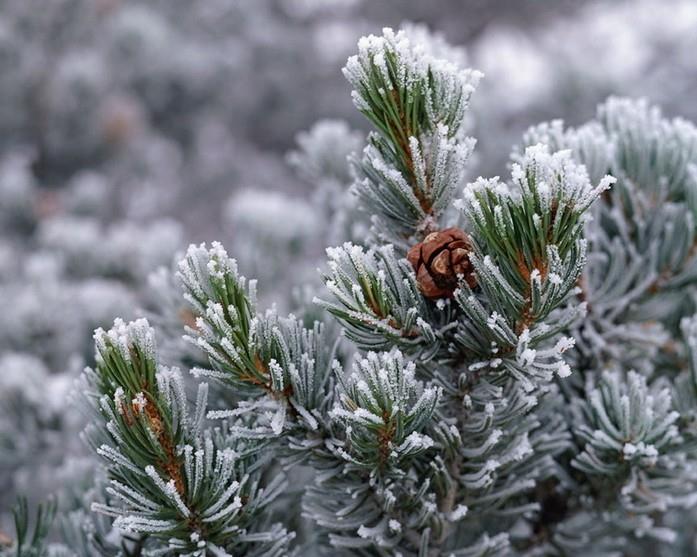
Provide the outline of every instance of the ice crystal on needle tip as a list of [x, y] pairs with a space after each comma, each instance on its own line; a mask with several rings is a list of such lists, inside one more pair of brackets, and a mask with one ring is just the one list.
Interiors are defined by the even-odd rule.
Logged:
[[149, 360], [155, 360], [155, 347], [154, 332], [146, 319], [141, 319], [128, 323], [117, 317], [114, 322], [113, 327], [107, 331], [100, 328], [95, 331], [94, 338], [97, 350], [96, 357], [103, 360], [109, 348], [116, 348], [119, 352], [121, 357], [127, 362], [131, 362], [132, 351], [135, 347], [142, 351], [142, 356]]

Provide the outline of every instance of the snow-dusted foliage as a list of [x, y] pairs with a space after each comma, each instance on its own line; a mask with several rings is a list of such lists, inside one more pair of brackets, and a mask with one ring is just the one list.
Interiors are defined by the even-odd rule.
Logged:
[[84, 379], [87, 393], [101, 419], [96, 427], [86, 430], [89, 443], [106, 463], [110, 486], [106, 488], [112, 504], [92, 504], [92, 510], [116, 517], [114, 526], [123, 531], [149, 535], [166, 543], [172, 551], [182, 555], [226, 554], [260, 550], [254, 547], [264, 547], [268, 555], [284, 555], [283, 545], [292, 537], [276, 526], [262, 533], [256, 516], [284, 485], [280, 475], [268, 485], [260, 485], [258, 474], [254, 474], [255, 448], [253, 443], [231, 443], [202, 428], [205, 419], [208, 387], [205, 382], [198, 385], [195, 408], [189, 409], [182, 374], [177, 368], [162, 368], [157, 364], [154, 331], [144, 318], [127, 324], [118, 318], [109, 332], [99, 328], [95, 333], [96, 370], [87, 369]]
[[360, 177], [355, 184], [355, 192], [373, 215], [375, 229], [381, 231], [382, 237], [397, 243], [399, 238], [430, 230], [433, 224], [449, 205], [464, 174], [465, 165], [474, 146], [474, 139], [462, 137], [461, 132], [470, 98], [481, 76], [477, 71], [459, 68], [455, 63], [431, 55], [428, 43], [411, 41], [408, 32], [387, 30], [380, 37], [372, 35], [360, 39], [358, 54], [350, 57], [344, 69], [345, 75], [354, 88], [353, 99], [355, 105], [378, 130], [370, 135], [360, 163], [356, 165]]
[[622, 536], [628, 532], [640, 539], [652, 538], [680, 545], [691, 541], [685, 525], [692, 522], [684, 509], [694, 507], [697, 464], [691, 445], [693, 404], [691, 380], [692, 352], [692, 316], [695, 310], [694, 205], [697, 129], [689, 122], [680, 118], [669, 120], [646, 101], [611, 98], [598, 109], [597, 119], [577, 128], [565, 128], [560, 120], [531, 128], [524, 138], [529, 145], [542, 141], [553, 149], [566, 149], [567, 156], [585, 165], [594, 181], [609, 172], [617, 182], [601, 196], [585, 226], [588, 241], [586, 266], [575, 294], [586, 305], [587, 315], [567, 329], [577, 342], [569, 352], [569, 363], [576, 372], [563, 390], [571, 430], [578, 452], [570, 462], [569, 472], [581, 472], [565, 490], [585, 492], [578, 508], [584, 522], [595, 523], [593, 542], [569, 533], [581, 518], [566, 519], [558, 525], [558, 543], [573, 549], [579, 543], [598, 552], [629, 548], [633, 542]]
[[[11, 102], [0, 109], [0, 272], [0, 557], [278, 556], [297, 555], [433, 557], [658, 555], [668, 557], [695, 554], [697, 509], [697, 128], [685, 118], [668, 118], [649, 101], [610, 96], [589, 122], [571, 128], [558, 119], [529, 129], [511, 155], [507, 177], [474, 177], [473, 169], [501, 168], [513, 128], [554, 112], [577, 124], [589, 102], [610, 91], [635, 91], [642, 71], [650, 89], [669, 82], [663, 97], [672, 111], [689, 96], [676, 91], [692, 78], [654, 69], [653, 55], [681, 37], [689, 48], [694, 11], [682, 0], [669, 0], [652, 21], [625, 6], [580, 5], [527, 41], [493, 25], [473, 39], [469, 54], [418, 24], [366, 36], [350, 49], [381, 7], [358, 0], [262, 0], [247, 8], [219, 0], [209, 3], [59, 0], [40, 16], [24, 2], [9, 0], [0, 17], [0, 90]], [[365, 120], [324, 119], [296, 136], [297, 146], [285, 158], [260, 152], [259, 146], [282, 150], [308, 114], [346, 116], [349, 109]], [[597, 37], [622, 43], [637, 56], [626, 66]], [[480, 93], [481, 72], [466, 67], [474, 60], [493, 70]], [[213, 233], [226, 235], [225, 242], [186, 244]], [[347, 56], [343, 73], [353, 93], [333, 85]], [[613, 24], [626, 16], [636, 25], [613, 33]], [[480, 151], [468, 133], [485, 140]], [[676, 14], [662, 31], [660, 18]]]

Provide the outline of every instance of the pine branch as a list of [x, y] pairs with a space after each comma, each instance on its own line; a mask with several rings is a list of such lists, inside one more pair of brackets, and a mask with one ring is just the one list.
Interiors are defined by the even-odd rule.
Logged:
[[[426, 470], [414, 465], [427, 490], [418, 496], [431, 498], [432, 506], [420, 523], [410, 523], [398, 531], [390, 528], [392, 503], [384, 500], [386, 491], [379, 485], [350, 513], [357, 521], [346, 521], [340, 502], [320, 501], [314, 492], [308, 495], [307, 512], [327, 529], [341, 531], [341, 536], [330, 535], [330, 543], [343, 547], [369, 547], [367, 539], [377, 546], [394, 547], [419, 555], [457, 549], [458, 555], [484, 553], [490, 547], [466, 528], [471, 512], [474, 520], [540, 511], [542, 506], [528, 496], [538, 481], [562, 474], [553, 458], [569, 449], [570, 435], [559, 418], [542, 425], [536, 415], [555, 407], [558, 395], [551, 383], [555, 375], [566, 377], [571, 371], [561, 355], [573, 346], [573, 339], [559, 337], [583, 312], [583, 305], [569, 304], [585, 262], [583, 228], [590, 205], [614, 180], [605, 176], [594, 189], [584, 168], [574, 163], [569, 152], [551, 153], [542, 145], [530, 149], [514, 168], [511, 186], [481, 179], [468, 187], [459, 206], [468, 218], [473, 249], [467, 256], [474, 269], [474, 280], [461, 278], [452, 302], [431, 303], [422, 296], [409, 267], [395, 261], [391, 245], [366, 251], [351, 245], [328, 251], [331, 272], [324, 279], [335, 300], [321, 303], [343, 323], [348, 335], [360, 348], [389, 350], [397, 347], [423, 364], [423, 374], [444, 387], [443, 420], [432, 423], [432, 436], [439, 450]], [[376, 215], [374, 226], [401, 249], [415, 236], [436, 226], [441, 213], [430, 211], [442, 201], [447, 207], [462, 176], [464, 157], [444, 158], [439, 170], [419, 158], [422, 153], [456, 153], [458, 137], [430, 111], [419, 112], [420, 93], [414, 96], [414, 112], [401, 119], [401, 81], [387, 82], [396, 67], [409, 69], [432, 63], [428, 55], [413, 63], [406, 36], [387, 33], [381, 38], [370, 37], [359, 49], [358, 56], [349, 60], [346, 73], [356, 88], [356, 104], [381, 131], [369, 141], [361, 167], [366, 179], [355, 188]], [[374, 475], [382, 467], [380, 444], [393, 434], [376, 423], [378, 442], [371, 463]], [[461, 109], [455, 96], [440, 97], [438, 115]], [[346, 491], [352, 490], [350, 477], [334, 478], [322, 487]], [[447, 184], [431, 203], [423, 204], [424, 195], [436, 183]], [[439, 137], [427, 150], [424, 129]], [[495, 543], [505, 548], [510, 539], [502, 531]], [[385, 95], [392, 85], [395, 95]], [[330, 517], [342, 516], [341, 524]]]
[[467, 160], [474, 147], [474, 141], [461, 136], [460, 131], [471, 96], [481, 75], [475, 71], [458, 69], [454, 64], [430, 55], [417, 45], [412, 44], [405, 30], [395, 34], [391, 29], [384, 29], [381, 37], [372, 36], [361, 38], [358, 55], [350, 57], [343, 72], [354, 88], [352, 95], [356, 106], [377, 129], [377, 133], [371, 134], [361, 162], [355, 164], [362, 179], [354, 186], [368, 212], [374, 214], [376, 230], [394, 240], [400, 248], [409, 237], [415, 234], [425, 235], [432, 230], [455, 194]]
[[379, 354], [371, 353], [355, 364], [353, 372], [342, 384], [338, 401], [331, 414], [333, 420], [341, 425], [344, 436], [330, 441], [330, 448], [338, 461], [308, 493], [304, 501], [304, 512], [329, 532], [330, 543], [335, 547], [356, 549], [375, 547], [390, 550], [409, 547], [414, 536], [419, 540], [428, 526], [430, 517], [437, 514], [428, 461], [435, 448], [435, 442], [427, 431], [435, 426], [434, 419], [441, 391], [434, 387], [427, 387], [415, 379], [415, 365], [405, 362], [400, 352]]
[[353, 373], [340, 389], [339, 404], [332, 411], [331, 417], [344, 423], [347, 433], [346, 445], [349, 451], [341, 453], [344, 458], [356, 465], [382, 476], [389, 473], [390, 469], [404, 466], [405, 462], [433, 446], [433, 440], [420, 432], [432, 418], [440, 398], [440, 391], [434, 388], [426, 388], [414, 379], [415, 367], [413, 363], [405, 364], [399, 352], [381, 356], [372, 352], [355, 367]]
[[115, 524], [126, 531], [150, 535], [161, 540], [179, 553], [195, 555], [208, 551], [221, 554], [234, 548], [253, 547], [257, 542], [273, 546], [280, 540], [288, 541], [292, 536], [278, 530], [257, 534], [249, 531], [262, 510], [284, 485], [281, 477], [261, 489], [254, 465], [256, 446], [229, 437], [224, 447], [215, 442], [209, 431], [202, 431], [207, 395], [207, 384], [199, 385], [195, 414], [190, 417], [182, 377], [177, 369], [161, 369], [157, 363], [153, 330], [144, 319], [127, 324], [118, 319], [110, 331], [97, 330], [95, 334], [97, 368], [85, 372], [84, 381], [91, 391], [89, 396], [103, 421], [89, 436], [93, 448], [107, 464], [110, 486], [107, 490], [112, 499], [108, 504], [94, 503], [92, 509], [117, 518]]
[[[539, 125], [526, 134], [525, 143], [546, 142], [554, 148], [569, 149], [574, 159], [585, 164], [594, 180], [609, 171], [618, 180], [612, 190], [605, 192], [593, 210], [594, 219], [586, 224], [589, 264], [580, 280], [590, 313], [584, 320], [569, 325], [569, 332], [578, 340], [577, 348], [569, 352], [569, 360], [578, 372], [575, 380], [563, 387], [564, 396], [572, 411], [568, 418], [577, 446], [570, 462], [575, 480], [566, 486], [569, 500], [567, 518], [549, 529], [548, 537], [562, 549], [583, 546], [599, 551], [624, 549], [641, 536], [670, 543], [676, 539], [676, 531], [665, 522], [672, 508], [688, 509], [697, 503], [693, 495], [695, 446], [691, 422], [695, 400], [692, 373], [692, 321], [695, 272], [694, 250], [695, 234], [692, 200], [695, 179], [690, 167], [697, 162], [697, 130], [684, 120], [665, 120], [658, 109], [644, 102], [612, 98], [599, 108], [597, 119], [577, 129], [565, 129], [560, 121]], [[593, 529], [594, 541], [581, 540], [572, 532], [581, 522]], [[681, 318], [685, 346], [676, 334]]]
[[395, 345], [408, 354], [419, 354], [425, 360], [435, 357], [441, 347], [447, 330], [453, 327], [451, 313], [446, 310], [433, 310], [420, 292], [410, 265], [404, 260], [398, 260], [391, 245], [367, 250], [357, 246], [345, 243], [342, 247], [328, 249], [330, 273], [324, 276], [325, 283], [334, 300], [328, 301], [314, 299], [315, 303], [326, 309], [342, 323], [349, 339], [362, 349], [371, 350], [388, 350]]
[[[541, 124], [528, 131], [524, 138], [526, 145], [542, 141], [554, 148], [570, 149], [575, 159], [585, 165], [594, 181], [609, 171], [618, 180], [612, 190], [604, 194], [594, 210], [594, 220], [588, 227], [590, 261], [583, 278], [584, 295], [592, 311], [583, 327], [575, 333], [583, 354], [598, 361], [625, 361], [630, 366], [643, 366], [669, 340], [666, 327], [676, 331], [679, 320], [695, 311], [695, 305], [683, 294], [697, 277], [696, 240], [694, 220], [695, 165], [697, 161], [697, 131], [693, 125], [681, 119], [669, 120], [663, 117], [658, 109], [643, 101], [612, 98], [599, 107], [596, 119], [578, 128], [564, 128], [562, 121]], [[599, 342], [598, 337], [615, 336], [621, 332], [623, 341]]]
[[254, 282], [247, 283], [238, 273], [236, 264], [218, 243], [208, 250], [203, 246], [190, 246], [185, 259], [180, 262], [180, 277], [186, 297], [199, 317], [188, 339], [204, 350], [213, 369], [193, 368], [192, 373], [198, 377], [209, 377], [227, 386], [247, 394], [258, 402], [244, 401], [235, 409], [210, 412], [209, 416], [217, 418], [233, 417], [247, 414], [258, 415], [261, 407], [273, 412], [273, 417], [267, 424], [254, 420], [258, 431], [245, 434], [261, 435], [266, 428], [272, 437], [299, 426], [311, 431], [317, 430], [327, 412], [327, 401], [333, 385], [333, 368], [338, 365], [334, 357], [337, 342], [327, 337], [321, 324], [316, 323], [308, 330], [293, 316], [282, 318], [272, 311], [261, 314], [256, 313]]

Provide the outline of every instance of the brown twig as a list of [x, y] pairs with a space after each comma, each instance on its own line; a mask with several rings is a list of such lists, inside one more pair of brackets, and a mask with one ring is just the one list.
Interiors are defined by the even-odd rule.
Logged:
[[184, 480], [181, 469], [182, 464], [175, 451], [175, 443], [166, 429], [161, 414], [149, 395], [144, 410], [149, 424], [155, 434], [160, 445], [165, 455], [165, 459], [158, 463], [161, 467], [175, 483], [175, 488], [180, 495], [184, 496]]

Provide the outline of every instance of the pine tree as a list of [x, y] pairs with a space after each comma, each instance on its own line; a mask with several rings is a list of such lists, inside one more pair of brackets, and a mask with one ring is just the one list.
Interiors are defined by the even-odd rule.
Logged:
[[697, 129], [685, 120], [668, 120], [643, 101], [609, 99], [592, 122], [570, 130], [557, 121], [532, 128], [512, 155], [509, 180], [480, 178], [463, 186], [474, 141], [465, 135], [465, 117], [481, 74], [440, 57], [448, 51], [408, 32], [385, 29], [381, 36], [364, 37], [344, 69], [356, 107], [374, 127], [360, 156], [353, 157], [354, 193], [372, 226], [367, 237], [327, 249], [324, 288], [314, 302], [341, 326], [341, 337], [329, 321], [313, 321], [258, 308], [256, 281], [244, 278], [221, 244], [191, 246], [178, 265], [177, 280], [192, 317], [183, 338], [199, 352], [188, 379], [159, 354], [155, 329], [144, 319], [95, 331], [96, 365], [84, 373], [80, 387], [94, 413], [84, 437], [103, 463], [107, 483], [93, 494], [91, 510], [113, 519], [117, 534], [106, 540], [98, 528], [75, 530], [84, 513], [65, 518], [62, 530], [74, 535], [72, 544], [45, 546], [46, 513], [39, 517], [34, 540], [28, 539], [26, 507], [17, 510], [18, 541], [5, 555], [73, 555], [79, 550], [106, 555], [367, 555], [436, 556], [640, 554], [668, 541], [675, 554], [690, 546], [689, 512], [696, 504], [697, 350], [695, 216], [697, 209]]

